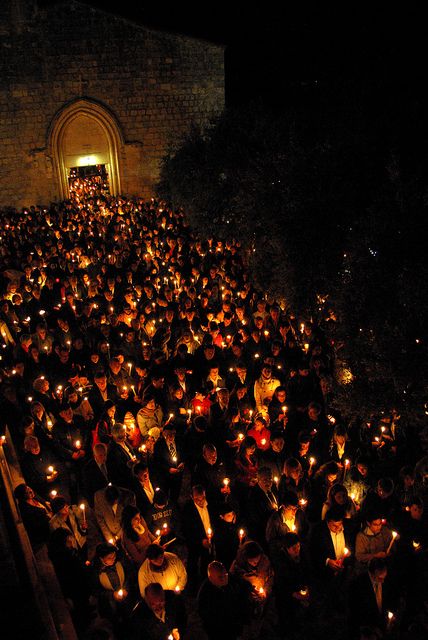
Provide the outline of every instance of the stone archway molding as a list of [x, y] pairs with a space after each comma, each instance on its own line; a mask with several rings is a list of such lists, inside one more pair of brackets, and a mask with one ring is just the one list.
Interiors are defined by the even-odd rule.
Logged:
[[67, 126], [76, 118], [82, 115], [94, 120], [102, 129], [108, 141], [110, 173], [110, 192], [114, 195], [119, 195], [121, 191], [121, 178], [119, 154], [124, 144], [123, 136], [118, 122], [114, 115], [104, 106], [95, 100], [85, 98], [75, 100], [61, 108], [54, 117], [51, 123], [48, 134], [48, 147], [54, 166], [59, 192], [60, 199], [67, 199], [69, 195], [67, 169], [64, 156], [64, 137]]

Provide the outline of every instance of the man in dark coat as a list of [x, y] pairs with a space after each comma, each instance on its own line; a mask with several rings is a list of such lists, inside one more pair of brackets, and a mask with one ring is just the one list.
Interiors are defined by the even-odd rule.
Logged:
[[230, 577], [223, 564], [217, 561], [212, 561], [208, 567], [208, 577], [202, 584], [197, 597], [198, 611], [203, 623], [204, 630], [210, 640], [236, 640], [241, 633], [244, 624], [250, 614], [246, 609], [245, 583], [241, 581], [240, 584]]
[[373, 558], [369, 563], [368, 570], [357, 577], [350, 585], [348, 596], [348, 622], [350, 637], [358, 639], [361, 626], [369, 627], [378, 630], [382, 637], [388, 627], [392, 626], [394, 620], [393, 616], [398, 604], [397, 594], [388, 576], [387, 564], [385, 558]]
[[189, 588], [195, 590], [199, 584], [201, 576], [205, 576], [206, 569], [209, 562], [214, 557], [214, 533], [213, 529], [214, 515], [207, 501], [204, 487], [200, 485], [196, 485], [192, 487], [192, 499], [185, 504], [183, 510], [183, 531], [188, 549], [188, 562], [187, 569], [189, 581]]
[[170, 637], [176, 640], [183, 637], [186, 629], [187, 622], [184, 604], [181, 596], [171, 591], [167, 591], [158, 583], [151, 583], [145, 588], [144, 599], [137, 604], [131, 615], [130, 627], [128, 637], [134, 640], [165, 640]]

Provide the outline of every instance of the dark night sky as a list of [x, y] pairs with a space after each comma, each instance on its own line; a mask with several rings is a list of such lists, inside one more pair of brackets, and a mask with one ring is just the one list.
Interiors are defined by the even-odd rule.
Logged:
[[[418, 9], [398, 6], [394, 9], [389, 5], [388, 13], [367, 3], [344, 3], [338, 8], [338, 3], [286, 2], [263, 2], [253, 6], [240, 0], [194, 3], [178, 2], [145, 3], [133, 0], [81, 0], [91, 5], [100, 7], [141, 22], [147, 25], [205, 38], [225, 44], [227, 102], [231, 104], [261, 98], [272, 104], [284, 104], [284, 94], [289, 96], [299, 92], [317, 91], [327, 84], [333, 90], [350, 91], [350, 100], [354, 91], [387, 93], [395, 88], [423, 96], [425, 83], [421, 78], [426, 75], [423, 61], [427, 59], [427, 41], [425, 23], [417, 13]], [[419, 82], [413, 84], [409, 76], [416, 71]], [[38, 0], [42, 4], [51, 4], [59, 0]]]

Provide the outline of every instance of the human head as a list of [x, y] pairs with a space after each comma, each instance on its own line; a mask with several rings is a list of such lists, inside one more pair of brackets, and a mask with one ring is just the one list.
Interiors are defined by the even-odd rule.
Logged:
[[161, 567], [164, 562], [165, 557], [165, 553], [163, 547], [158, 544], [152, 543], [147, 549], [146, 554], [146, 558], [149, 560], [150, 564], [156, 567]]
[[270, 491], [272, 487], [273, 480], [271, 467], [264, 466], [259, 469], [257, 475], [258, 485], [265, 491]]
[[327, 512], [325, 517], [329, 530], [334, 533], [338, 533], [343, 530], [344, 511], [339, 505], [335, 505], [329, 508]]
[[213, 465], [217, 462], [217, 451], [215, 446], [211, 443], [206, 443], [203, 447], [203, 456], [207, 463], [212, 466]]
[[211, 562], [208, 566], [208, 579], [212, 585], [218, 588], [222, 588], [228, 584], [228, 573], [226, 569], [222, 563], [216, 560]]
[[162, 614], [165, 608], [165, 595], [163, 587], [158, 583], [151, 583], [146, 586], [144, 593], [144, 598], [147, 604], [152, 611], [158, 616]]
[[195, 504], [201, 508], [203, 508], [207, 505], [206, 494], [205, 488], [201, 485], [194, 485], [192, 488], [192, 498]]

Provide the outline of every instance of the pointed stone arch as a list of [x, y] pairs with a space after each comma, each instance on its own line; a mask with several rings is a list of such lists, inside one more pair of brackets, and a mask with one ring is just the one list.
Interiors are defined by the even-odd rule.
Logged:
[[[103, 160], [102, 163], [108, 164], [110, 185], [110, 192], [114, 195], [121, 194], [121, 179], [120, 154], [124, 144], [123, 136], [118, 122], [112, 113], [98, 102], [86, 98], [76, 100], [63, 107], [54, 117], [51, 123], [48, 134], [48, 145], [53, 164], [59, 191], [60, 198], [65, 199], [69, 198], [68, 169], [71, 164], [66, 152], [67, 132], [78, 123], [78, 119], [87, 123], [90, 127], [92, 122], [95, 139], [102, 140], [103, 148], [101, 156]], [[86, 150], [82, 147], [81, 152], [82, 157], [87, 156]]]

